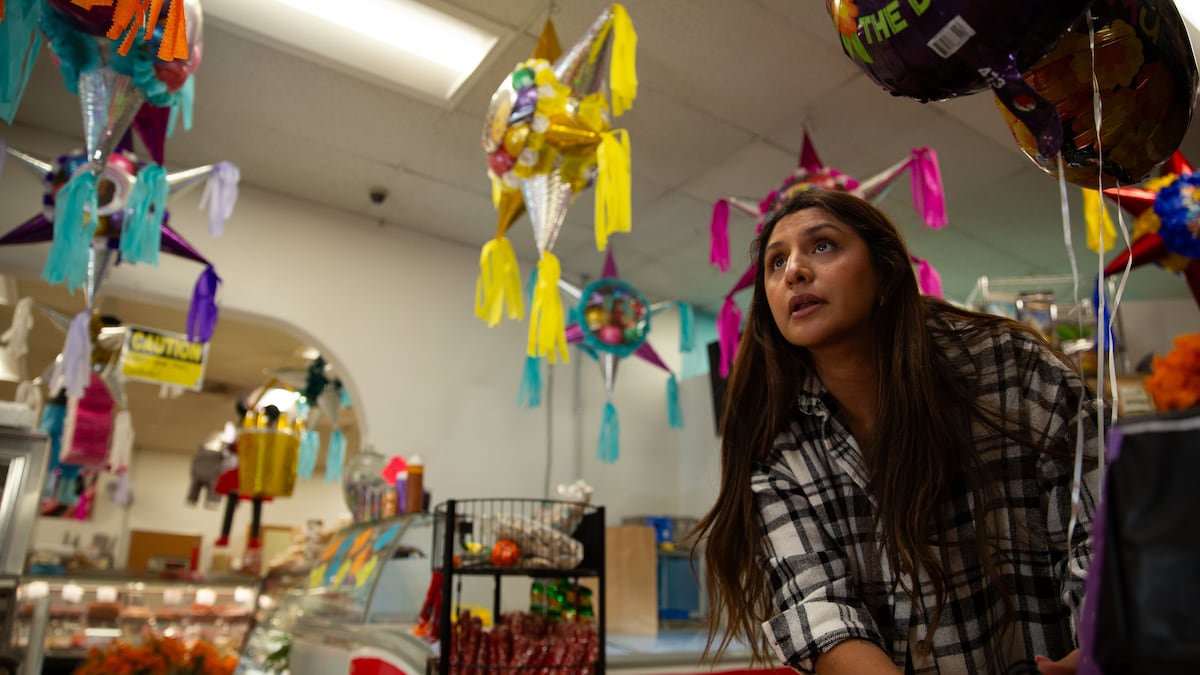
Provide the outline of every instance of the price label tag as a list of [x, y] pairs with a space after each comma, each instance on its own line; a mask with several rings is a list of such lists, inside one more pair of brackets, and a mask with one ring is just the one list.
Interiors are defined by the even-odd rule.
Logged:
[[48, 597], [50, 592], [49, 584], [44, 581], [32, 581], [24, 587], [24, 597], [29, 600]]
[[195, 597], [195, 603], [198, 605], [211, 606], [215, 604], [216, 598], [216, 594], [214, 590], [205, 588], [197, 590]]
[[84, 594], [84, 590], [81, 586], [74, 584], [66, 584], [62, 589], [62, 597], [65, 602], [72, 603], [78, 603], [82, 601]]

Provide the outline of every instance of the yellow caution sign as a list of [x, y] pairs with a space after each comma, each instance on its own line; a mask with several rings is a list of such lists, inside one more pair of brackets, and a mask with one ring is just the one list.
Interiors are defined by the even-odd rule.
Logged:
[[127, 379], [177, 386], [196, 391], [202, 388], [209, 344], [189, 341], [186, 335], [127, 325], [127, 334], [122, 354], [121, 373]]

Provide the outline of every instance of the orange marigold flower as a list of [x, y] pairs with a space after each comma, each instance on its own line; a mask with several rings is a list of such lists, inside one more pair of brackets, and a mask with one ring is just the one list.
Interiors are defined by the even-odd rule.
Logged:
[[1158, 408], [1165, 411], [1187, 409], [1200, 403], [1200, 333], [1181, 335], [1174, 340], [1174, 350], [1163, 357], [1155, 357], [1152, 366], [1153, 374], [1147, 377], [1145, 383]]

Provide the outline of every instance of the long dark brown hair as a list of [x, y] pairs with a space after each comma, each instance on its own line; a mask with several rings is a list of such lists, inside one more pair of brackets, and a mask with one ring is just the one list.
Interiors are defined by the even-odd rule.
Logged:
[[[1003, 420], [979, 403], [970, 383], [946, 358], [936, 345], [942, 340], [969, 340], [972, 335], [1004, 329], [1037, 334], [1024, 325], [1002, 317], [972, 312], [921, 295], [907, 249], [897, 229], [884, 214], [864, 200], [845, 192], [813, 190], [797, 194], [767, 221], [751, 248], [756, 280], [744, 331], [727, 387], [721, 430], [721, 484], [717, 501], [692, 532], [693, 555], [703, 550], [710, 623], [706, 657], [721, 632], [715, 653], [718, 658], [735, 638], [750, 646], [755, 662], [767, 661], [767, 641], [760, 624], [775, 614], [763, 556], [763, 528], [750, 487], [754, 464], [766, 461], [778, 434], [786, 427], [802, 376], [813, 369], [808, 352], [785, 341], [773, 317], [764, 291], [764, 250], [777, 223], [786, 216], [810, 208], [822, 209], [853, 229], [864, 241], [879, 279], [881, 302], [874, 314], [874, 357], [878, 387], [875, 429], [870, 439], [859, 439], [877, 509], [871, 516], [883, 534], [876, 554], [886, 557], [891, 569], [926, 570], [937, 598], [930, 634], [936, 627], [946, 600], [946, 578], [940, 558], [930, 545], [945, 533], [944, 511], [954, 484], [965, 484], [974, 495], [977, 554], [994, 589], [1002, 596], [1006, 623], [1010, 623], [1015, 606], [998, 572], [996, 523], [987, 516], [1001, 506], [994, 479], [988, 476], [974, 451], [973, 420], [1029, 446], [1069, 457], [1071, 447], [1042, 448], [1046, 441]], [[887, 439], [886, 452], [872, 451], [872, 439]], [[904, 588], [917, 605], [917, 589]], [[943, 320], [930, 322], [931, 313]]]

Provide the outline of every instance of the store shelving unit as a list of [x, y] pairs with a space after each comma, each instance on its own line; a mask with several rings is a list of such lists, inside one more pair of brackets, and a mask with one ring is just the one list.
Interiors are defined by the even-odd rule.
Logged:
[[[1040, 293], [1050, 296], [1053, 304], [1052, 317], [1054, 325], [1075, 328], [1071, 332], [1091, 336], [1095, 334], [1096, 320], [1090, 277], [1081, 273], [1078, 288], [1070, 275], [1053, 275], [1010, 277], [979, 277], [965, 304], [970, 309], [1019, 319], [1016, 303], [1023, 293]], [[1131, 368], [1124, 350], [1124, 332], [1119, 305], [1115, 308], [1110, 305], [1108, 309], [1112, 313], [1118, 373], [1129, 372]], [[1117, 279], [1109, 278], [1104, 281], [1110, 303], [1117, 290]], [[1069, 345], [1060, 343], [1054, 335], [1047, 335], [1048, 340], [1068, 352]]]
[[[605, 673], [605, 513], [603, 507], [564, 501], [519, 499], [448, 500], [435, 508], [433, 569], [442, 573], [440, 612], [437, 618], [440, 641], [440, 656], [430, 668], [439, 675], [450, 675], [454, 650], [452, 624], [456, 582], [467, 576], [493, 577], [493, 618], [498, 622], [501, 616], [501, 578], [513, 576], [568, 579], [574, 582], [586, 578], [595, 578], [597, 586], [593, 603], [599, 649], [594, 663], [577, 663], [545, 667], [544, 672]], [[554, 565], [556, 555], [531, 562], [530, 554], [542, 554], [544, 550], [523, 550], [520, 560], [513, 566], [497, 566], [488, 557], [479, 557], [478, 551], [488, 551], [516, 523], [522, 525], [528, 541], [572, 543], [561, 538], [567, 537], [582, 546], [582, 556], [575, 565]], [[498, 672], [520, 672], [516, 667], [466, 663], [454, 665], [467, 670], [485, 668]]]

